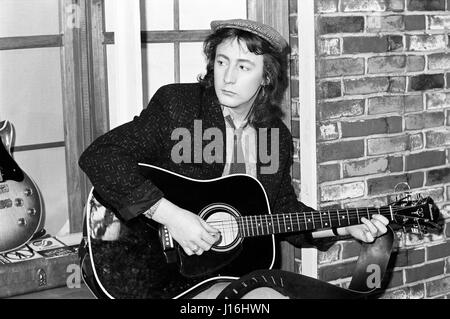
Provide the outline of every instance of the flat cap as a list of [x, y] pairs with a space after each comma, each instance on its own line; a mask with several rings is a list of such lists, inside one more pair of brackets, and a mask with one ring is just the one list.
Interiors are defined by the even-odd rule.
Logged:
[[269, 42], [274, 48], [280, 52], [283, 51], [288, 44], [284, 38], [280, 33], [270, 26], [262, 23], [251, 20], [241, 19], [232, 19], [230, 20], [216, 20], [211, 22], [211, 30], [215, 32], [215, 31], [226, 28], [232, 28], [244, 30], [257, 35]]

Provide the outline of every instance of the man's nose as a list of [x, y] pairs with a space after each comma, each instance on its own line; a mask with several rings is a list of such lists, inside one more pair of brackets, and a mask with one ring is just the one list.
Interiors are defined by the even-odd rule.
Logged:
[[226, 83], [235, 83], [236, 81], [236, 71], [234, 67], [233, 66], [229, 66], [226, 70], [225, 72], [224, 81]]

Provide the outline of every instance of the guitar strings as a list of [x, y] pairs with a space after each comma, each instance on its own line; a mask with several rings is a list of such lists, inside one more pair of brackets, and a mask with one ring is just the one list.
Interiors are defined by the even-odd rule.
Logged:
[[[296, 224], [305, 225], [305, 230], [307, 230], [309, 224], [313, 224], [315, 229], [316, 222], [320, 224], [324, 229], [323, 223], [328, 224], [331, 219], [331, 224], [336, 220], [339, 224], [339, 219], [335, 217], [317, 217], [318, 214], [336, 213], [332, 211], [314, 211], [312, 212], [296, 213], [276, 214], [264, 215], [242, 216], [237, 219], [232, 217], [227, 220], [217, 220], [209, 222], [207, 224], [214, 225], [220, 224], [224, 230], [233, 230], [237, 227], [242, 226], [240, 227], [253, 230], [262, 227], [269, 228], [270, 225], [274, 231], [276, 225], [281, 233], [280, 227], [284, 227], [286, 232], [286, 225], [291, 224], [293, 229]], [[361, 224], [361, 217], [368, 217], [362, 215], [370, 214], [367, 209], [362, 209], [366, 212], [360, 211], [350, 211], [342, 212], [339, 217], [342, 215], [342, 221], [348, 222], [349, 219], [353, 219], [355, 216]], [[385, 213], [388, 217], [391, 213], [391, 208], [381, 208], [375, 210], [380, 214]], [[400, 208], [392, 207], [392, 213], [404, 210], [407, 208]], [[311, 218], [305, 215], [308, 213], [311, 215]], [[292, 221], [292, 215], [297, 221]], [[350, 223], [342, 226], [349, 226]], [[286, 216], [290, 216], [289, 220]], [[307, 221], [303, 220], [307, 217]], [[276, 216], [276, 220], [272, 219]], [[271, 221], [267, 220], [270, 217]], [[264, 218], [266, 215], [268, 218]]]

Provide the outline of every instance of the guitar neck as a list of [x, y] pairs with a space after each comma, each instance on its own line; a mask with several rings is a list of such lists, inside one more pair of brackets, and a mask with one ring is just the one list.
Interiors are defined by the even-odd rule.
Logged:
[[315, 231], [323, 229], [328, 229], [334, 227], [341, 227], [362, 224], [361, 218], [364, 217], [370, 219], [373, 214], [380, 214], [386, 217], [390, 222], [395, 221], [394, 216], [394, 208], [390, 206], [375, 208], [355, 208], [319, 211], [292, 213], [264, 215], [244, 216], [239, 219], [238, 224], [239, 230], [242, 237], [250, 237], [259, 236], [282, 233], [288, 233], [302, 231]]

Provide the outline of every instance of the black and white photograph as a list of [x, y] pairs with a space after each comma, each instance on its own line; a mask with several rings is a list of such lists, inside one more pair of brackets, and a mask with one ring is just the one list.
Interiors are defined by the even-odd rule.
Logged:
[[365, 300], [450, 299], [450, 0], [0, 0], [0, 299], [43, 300], [101, 300], [114, 299], [158, 301], [172, 318], [271, 318], [302, 305], [301, 300]]

